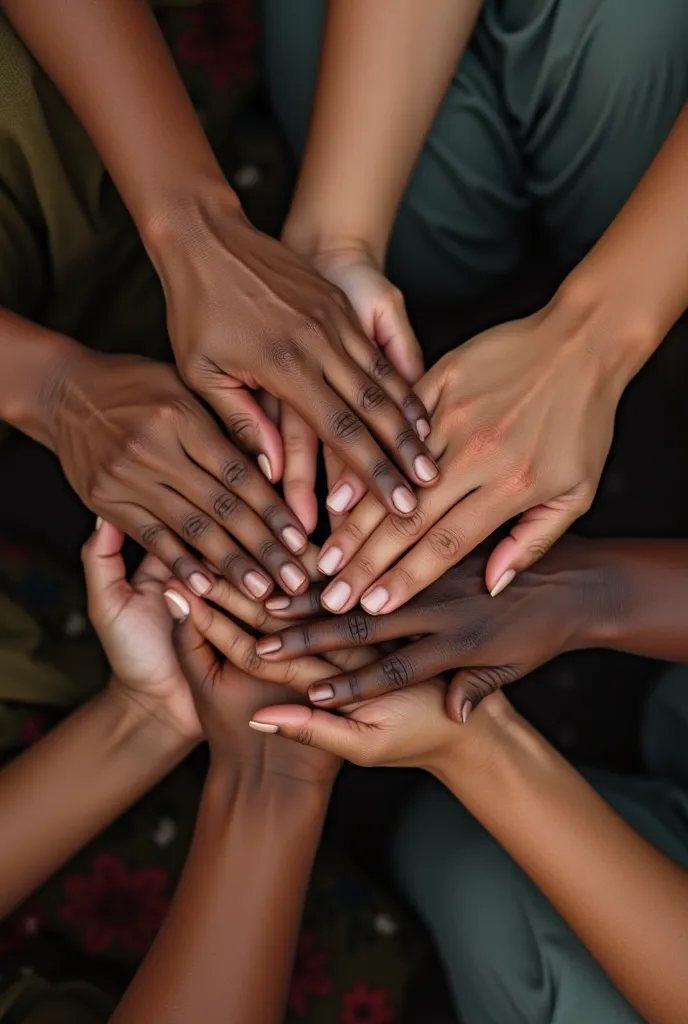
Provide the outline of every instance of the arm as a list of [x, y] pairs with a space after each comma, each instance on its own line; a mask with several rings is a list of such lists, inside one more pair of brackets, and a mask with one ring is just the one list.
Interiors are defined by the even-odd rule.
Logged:
[[79, 710], [0, 773], [0, 816], [2, 839], [0, 846], [0, 917], [5, 915], [62, 865], [71, 856], [158, 782], [183, 758], [193, 744], [183, 741], [177, 731], [122, 697], [112, 687]]
[[480, 0], [435, 0], [419, 4], [413, 0], [379, 0], [374, 5], [364, 0], [330, 0], [315, 104], [305, 156], [284, 236], [293, 248], [308, 255], [333, 249], [362, 248], [372, 253], [379, 266], [383, 264], [392, 224], [405, 186], [462, 53], [470, 37], [481, 6]]

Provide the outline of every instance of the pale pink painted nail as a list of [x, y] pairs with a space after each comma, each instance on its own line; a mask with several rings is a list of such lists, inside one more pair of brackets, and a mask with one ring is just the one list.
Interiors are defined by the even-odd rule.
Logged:
[[271, 466], [269, 460], [265, 454], [260, 454], [257, 459], [258, 465], [261, 470], [267, 479], [271, 482], [273, 480]]
[[173, 619], [178, 622], [183, 622], [188, 616], [190, 612], [190, 607], [187, 601], [180, 595], [176, 592], [171, 590], [165, 590], [164, 596], [168, 604], [170, 613]]
[[292, 552], [297, 553], [305, 547], [307, 541], [305, 536], [292, 526], [287, 526], [282, 531], [282, 537], [286, 545]]
[[369, 594], [364, 596], [361, 600], [362, 607], [371, 614], [375, 614], [380, 612], [390, 599], [390, 595], [386, 588], [377, 585]]
[[431, 459], [424, 455], [419, 455], [414, 461], [414, 469], [418, 478], [426, 482], [435, 478], [438, 474], [437, 466], [433, 463]]
[[282, 640], [278, 637], [275, 636], [262, 638], [256, 642], [256, 651], [261, 656], [279, 651], [282, 647]]
[[267, 734], [277, 734], [280, 728], [276, 725], [267, 723], [261, 723], [254, 720], [249, 720], [249, 727], [256, 731]]
[[351, 594], [351, 588], [349, 584], [343, 581], [338, 581], [333, 584], [324, 591], [321, 597], [321, 602], [330, 610], [336, 612], [340, 610], [348, 601]]
[[334, 575], [337, 571], [341, 563], [343, 556], [343, 551], [338, 547], [334, 546], [326, 550], [321, 556], [318, 562], [318, 567], [320, 571], [326, 575]]
[[270, 586], [269, 581], [258, 572], [251, 570], [245, 574], [243, 581], [246, 587], [253, 596], [257, 598], [261, 597], [266, 593]]
[[95, 523], [95, 529], [96, 531], [100, 529], [103, 524], [104, 520], [103, 521], [102, 517], [98, 516]]
[[204, 575], [199, 572], [194, 572], [189, 577], [188, 583], [193, 592], [202, 597], [211, 589], [212, 584]]
[[512, 582], [516, 575], [516, 571], [509, 569], [502, 575], [495, 586], [490, 593], [490, 597], [496, 597]]
[[468, 718], [471, 712], [473, 707], [471, 701], [467, 700], [462, 704], [461, 715], [462, 723], [466, 724]]
[[392, 501], [396, 509], [400, 512], [405, 513], [409, 513], [415, 509], [417, 502], [415, 497], [408, 488], [401, 486], [395, 489], [392, 494]]
[[348, 484], [341, 484], [329, 495], [326, 502], [330, 510], [338, 514], [344, 512], [348, 507], [354, 496], [353, 488]]
[[295, 565], [287, 563], [280, 570], [280, 576], [285, 586], [292, 591], [296, 591], [302, 586], [306, 579], [305, 573]]
[[309, 698], [312, 702], [316, 702], [331, 699], [334, 695], [334, 688], [329, 684], [318, 684], [309, 688], [308, 694]]
[[266, 600], [265, 605], [266, 609], [272, 611], [285, 610], [291, 605], [291, 599], [284, 595], [276, 595], [278, 596], [271, 597]]

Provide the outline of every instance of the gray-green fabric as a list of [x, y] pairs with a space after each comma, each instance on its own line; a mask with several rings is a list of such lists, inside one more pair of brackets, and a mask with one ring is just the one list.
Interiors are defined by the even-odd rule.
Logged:
[[[530, 217], [535, 217], [564, 268], [574, 265], [598, 239], [628, 197], [663, 142], [688, 95], [688, 2], [682, 0], [488, 0], [470, 46], [460, 63], [419, 160], [401, 208], [390, 247], [389, 273], [408, 295], [418, 299], [456, 302], [516, 267], [528, 242]], [[264, 0], [267, 65], [271, 97], [289, 142], [297, 155], [303, 149], [312, 101], [326, 0]]]
[[[561, 917], [516, 864], [449, 792], [437, 784], [422, 787], [405, 815], [395, 840], [394, 863], [401, 885], [434, 936], [463, 1024], [641, 1024], [641, 1018], [612, 984]], [[584, 773], [602, 796], [638, 831], [678, 863], [688, 868], [688, 709], [688, 667], [675, 667], [666, 674], [649, 700], [643, 730], [643, 745], [648, 777], [630, 778], [599, 772]]]

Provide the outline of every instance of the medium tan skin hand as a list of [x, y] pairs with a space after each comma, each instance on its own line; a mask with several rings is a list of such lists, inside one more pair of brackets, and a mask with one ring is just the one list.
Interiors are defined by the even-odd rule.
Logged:
[[103, 521], [84, 546], [82, 553], [88, 596], [89, 617], [98, 635], [113, 672], [112, 686], [126, 699], [174, 727], [182, 738], [195, 742], [201, 739], [201, 727], [186, 679], [179, 664], [172, 640], [172, 622], [163, 594], [170, 573], [159, 560], [149, 554], [143, 561], [131, 580], [127, 580], [121, 551], [124, 535], [117, 527]]
[[410, 517], [389, 516], [371, 496], [366, 497], [325, 544], [318, 563], [321, 571], [338, 577], [323, 594], [323, 605], [332, 612], [349, 611], [359, 601], [372, 614], [391, 612], [428, 586], [511, 518], [521, 516], [509, 535], [497, 545], [486, 565], [486, 588], [496, 595], [521, 571], [541, 557], [578, 517], [591, 506], [611, 443], [617, 405], [627, 380], [620, 372], [609, 370], [587, 332], [579, 329], [575, 319], [553, 308], [485, 332], [443, 358], [422, 380], [417, 389], [433, 415], [430, 443], [443, 471], [439, 485], [420, 494], [417, 509]]
[[250, 458], [229, 441], [170, 366], [134, 356], [104, 356], [78, 347], [63, 368], [61, 386], [52, 418], [53, 446], [72, 485], [88, 507], [135, 538], [196, 593], [205, 593], [210, 585], [210, 576], [193, 549], [215, 566], [242, 592], [253, 599], [263, 599], [272, 589], [274, 579], [290, 593], [302, 592], [309, 585], [306, 573], [292, 553], [306, 550], [306, 537], [296, 516], [291, 512]]
[[281, 243], [258, 232], [248, 223], [228, 189], [210, 189], [200, 209], [189, 203], [149, 246], [166, 294], [170, 335], [179, 371], [188, 385], [211, 405], [231, 432], [251, 451], [264, 457], [260, 461], [273, 482], [281, 478], [283, 467], [280, 433], [247, 389], [262, 388], [288, 405], [340, 456], [389, 509], [408, 515], [417, 501], [407, 482], [426, 487], [437, 479], [437, 469], [418, 433], [427, 416], [422, 403], [363, 332], [344, 294]]
[[[520, 574], [498, 602], [493, 600], [484, 588], [485, 559], [475, 554], [449, 571], [397, 611], [375, 617], [359, 611], [295, 625], [258, 641], [255, 648], [262, 661], [287, 666], [297, 663], [307, 653], [311, 655], [421, 636], [370, 664], [311, 686], [307, 696], [320, 707], [333, 708], [410, 687], [442, 672], [458, 669], [448, 693], [446, 710], [457, 721], [464, 721], [483, 698], [523, 676], [560, 653], [586, 645], [592, 619], [602, 614], [604, 591], [598, 562], [585, 541], [565, 537], [539, 563]], [[289, 602], [289, 607], [272, 612], [272, 618], [303, 620], [317, 611], [317, 588]]]

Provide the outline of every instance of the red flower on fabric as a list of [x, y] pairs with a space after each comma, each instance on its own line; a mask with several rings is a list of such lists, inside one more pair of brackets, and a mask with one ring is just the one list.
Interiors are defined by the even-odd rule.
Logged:
[[299, 1016], [305, 1016], [308, 1009], [308, 1004], [311, 997], [328, 995], [332, 990], [332, 980], [325, 972], [325, 967], [331, 956], [325, 951], [317, 949], [314, 933], [303, 933], [300, 937], [296, 957], [288, 1003], [290, 1011]]
[[143, 953], [148, 949], [166, 914], [168, 902], [164, 895], [167, 873], [161, 866], [151, 866], [131, 873], [117, 857], [107, 854], [100, 854], [94, 859], [90, 875], [68, 877], [63, 883], [70, 900], [60, 910], [61, 917], [80, 930], [84, 949], [91, 955], [103, 954], [116, 942], [135, 953]]
[[19, 908], [0, 923], [0, 957], [24, 950], [39, 932], [43, 922], [43, 915], [36, 908], [26, 905]]
[[28, 714], [25, 718], [21, 728], [19, 740], [23, 746], [29, 746], [36, 742], [45, 734], [47, 725], [45, 715], [39, 712], [34, 712]]
[[391, 1024], [396, 1019], [396, 1015], [389, 1004], [389, 992], [384, 989], [370, 990], [363, 982], [358, 982], [343, 998], [343, 1007], [339, 1020], [339, 1024]]
[[212, 85], [219, 89], [227, 88], [234, 80], [245, 80], [250, 78], [254, 70], [253, 53], [260, 39], [258, 22], [255, 16], [253, 0], [207, 0], [200, 8], [188, 13], [188, 31], [179, 39], [176, 49], [180, 58], [189, 62], [205, 65]]

